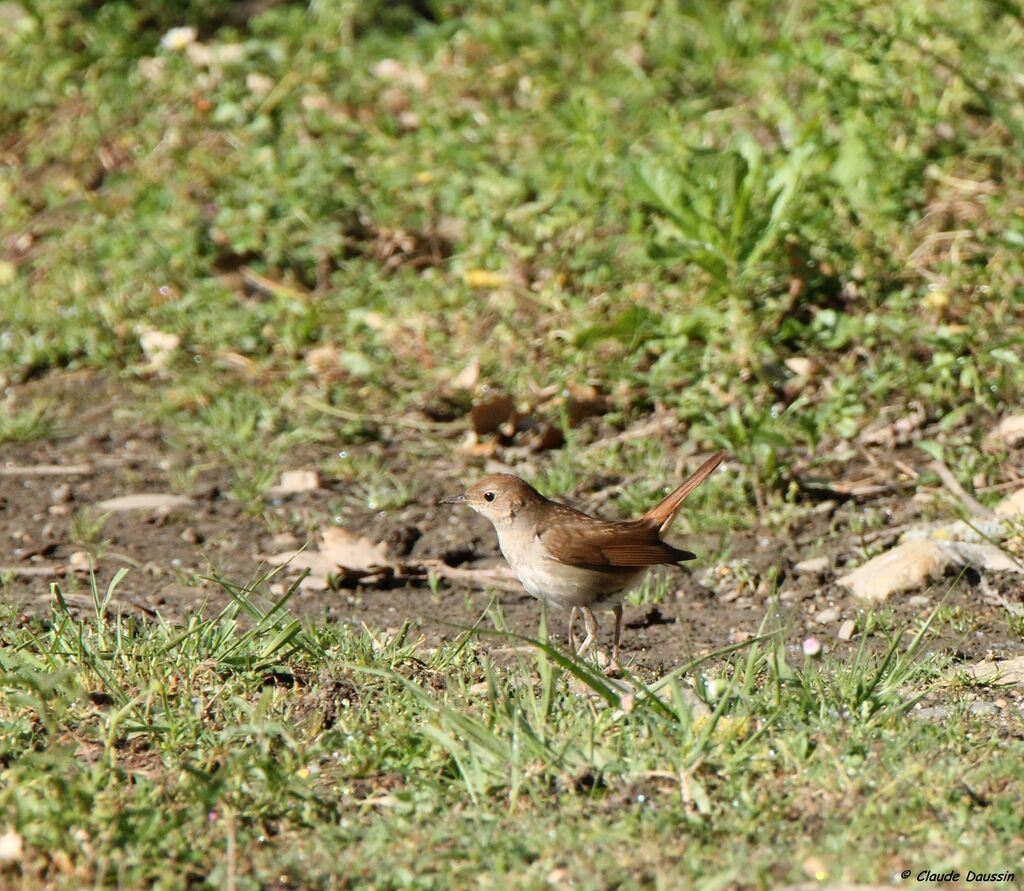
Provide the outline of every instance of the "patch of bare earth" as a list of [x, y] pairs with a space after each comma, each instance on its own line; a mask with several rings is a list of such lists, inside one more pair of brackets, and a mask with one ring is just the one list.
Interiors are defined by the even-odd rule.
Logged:
[[[1, 596], [25, 615], [47, 616], [51, 608], [51, 582], [58, 581], [70, 609], [90, 610], [87, 551], [95, 555], [95, 572], [102, 588], [122, 566], [131, 569], [115, 594], [110, 610], [175, 620], [191, 609], [220, 607], [229, 601], [219, 584], [203, 579], [215, 574], [241, 585], [269, 568], [266, 558], [306, 546], [305, 556], [325, 546], [318, 534], [331, 527], [331, 504], [346, 493], [348, 483], [319, 476], [308, 485], [298, 476], [270, 499], [269, 513], [323, 518], [310, 540], [274, 534], [230, 495], [229, 470], [205, 459], [191, 474], [180, 472], [196, 459], [173, 450], [159, 426], [125, 426], [101, 407], [63, 425], [61, 435], [45, 441], [0, 445], [0, 561], [4, 582]], [[653, 675], [676, 667], [693, 657], [751, 638], [771, 612], [771, 627], [784, 626], [794, 662], [801, 660], [800, 643], [811, 635], [842, 657], [860, 646], [868, 606], [835, 582], [863, 539], [843, 530], [839, 505], [848, 496], [891, 511], [899, 523], [908, 522], [908, 500], [897, 485], [879, 485], [852, 496], [842, 490], [870, 471], [854, 467], [823, 496], [836, 502], [793, 523], [784, 538], [757, 529], [730, 535], [728, 560], [710, 566], [706, 555], [723, 551], [720, 535], [694, 535], [685, 544], [700, 556], [686, 568], [661, 569], [671, 581], [664, 602], [626, 607], [623, 647], [626, 664]], [[401, 469], [426, 481], [414, 502], [398, 510], [371, 512], [347, 521], [347, 547], [366, 547], [369, 563], [360, 570], [323, 574], [322, 583], [304, 584], [289, 605], [300, 616], [354, 623], [386, 635], [409, 620], [429, 645], [453, 637], [477, 622], [490, 605], [499, 603], [509, 629], [531, 635], [536, 632], [540, 605], [500, 572], [503, 566], [491, 527], [472, 513], [437, 505], [437, 499], [465, 480], [466, 469], [459, 459], [436, 459], [433, 464]], [[949, 574], [920, 589], [892, 595], [890, 628], [915, 627], [949, 591], [945, 605], [964, 617], [959, 626], [949, 622], [933, 644], [966, 665], [991, 656], [1006, 658], [1021, 654], [1022, 642], [1008, 620], [1024, 603], [1020, 575], [966, 573], [959, 578]], [[325, 447], [295, 456], [295, 467], [328, 466], [335, 453]], [[111, 499], [141, 495], [158, 496], [146, 506], [112, 510], [100, 507]], [[81, 541], [82, 516], [108, 515], [93, 543]], [[609, 493], [598, 490], [577, 500], [578, 507], [600, 513]], [[997, 710], [1020, 710], [1015, 698], [988, 693]], [[555, 610], [549, 623], [556, 634], [563, 634], [565, 617]], [[877, 630], [867, 643], [877, 651], [888, 644]], [[279, 584], [297, 576], [296, 565], [282, 568]], [[872, 460], [886, 464], [886, 452], [876, 448]], [[779, 573], [776, 585], [769, 584], [769, 570]], [[430, 585], [430, 567], [439, 581]]]

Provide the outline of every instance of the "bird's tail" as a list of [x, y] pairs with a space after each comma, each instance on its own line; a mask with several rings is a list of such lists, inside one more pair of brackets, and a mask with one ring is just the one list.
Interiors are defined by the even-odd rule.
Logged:
[[673, 523], [684, 500], [694, 490], [711, 474], [726, 457], [726, 452], [720, 451], [703, 463], [701, 467], [676, 489], [664, 499], [644, 514], [642, 518], [658, 526], [660, 535], [666, 533]]

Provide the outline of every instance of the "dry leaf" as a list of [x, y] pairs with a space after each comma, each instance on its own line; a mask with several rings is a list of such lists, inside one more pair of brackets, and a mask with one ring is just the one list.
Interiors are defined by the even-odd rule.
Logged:
[[288, 565], [296, 569], [309, 569], [309, 574], [302, 584], [303, 589], [309, 591], [323, 591], [329, 587], [330, 579], [337, 576], [355, 579], [361, 579], [373, 575], [391, 576], [397, 567], [388, 557], [386, 545], [382, 542], [375, 544], [363, 536], [357, 536], [339, 527], [330, 527], [321, 533], [321, 540], [319, 549], [291, 550], [263, 557], [272, 566]]
[[317, 470], [299, 470], [283, 471], [279, 485], [271, 487], [270, 492], [274, 494], [290, 494], [317, 491], [320, 487], [320, 478]]
[[160, 369], [166, 367], [172, 360], [181, 342], [180, 336], [176, 334], [154, 330], [139, 330], [140, 345], [149, 362], [149, 366], [154, 369]]
[[452, 567], [440, 560], [424, 560], [421, 565], [425, 570], [433, 571], [437, 575], [448, 580], [460, 582], [476, 588], [499, 588], [509, 591], [522, 592], [522, 586], [511, 569], [505, 566], [488, 569], [469, 569], [458, 567]]
[[336, 370], [340, 367], [340, 361], [338, 349], [332, 344], [323, 344], [308, 351], [305, 355], [306, 368], [315, 375], [319, 375]]
[[1023, 487], [1001, 501], [995, 506], [994, 511], [998, 516], [1005, 517], [1013, 517], [1024, 514], [1024, 489]]
[[542, 422], [534, 431], [527, 446], [533, 451], [543, 451], [561, 448], [565, 442], [564, 434], [557, 426], [548, 422]]
[[322, 533], [321, 552], [337, 565], [349, 570], [367, 572], [394, 566], [388, 557], [386, 543], [380, 542], [375, 544], [363, 536], [357, 536], [340, 527], [330, 527]]
[[252, 359], [237, 352], [225, 350], [216, 352], [215, 356], [218, 366], [221, 366], [238, 370], [251, 377], [257, 376], [261, 370], [259, 364]]
[[499, 444], [497, 435], [482, 440], [478, 439], [477, 435], [469, 430], [464, 441], [455, 450], [458, 455], [465, 458], [491, 458], [496, 454]]
[[901, 417], [890, 423], [876, 422], [868, 426], [858, 437], [858, 442], [867, 445], [893, 445], [909, 443], [913, 438], [914, 434], [925, 425], [928, 419], [928, 413], [922, 404], [914, 402], [908, 405], [908, 411]]
[[479, 358], [474, 357], [466, 367], [457, 375], [452, 379], [451, 384], [452, 388], [459, 390], [474, 390], [477, 386], [480, 380], [481, 368]]
[[817, 372], [818, 368], [818, 364], [812, 359], [806, 357], [795, 356], [784, 359], [784, 366], [796, 376], [806, 378], [811, 376]]
[[983, 448], [990, 451], [995, 451], [1005, 448], [1012, 448], [1024, 443], [1024, 415], [1012, 415], [1002, 419], [997, 426], [984, 437], [982, 444]]
[[157, 510], [168, 511], [192, 506], [195, 502], [190, 497], [163, 493], [139, 493], [107, 499], [96, 504], [95, 508], [102, 511], [115, 512], [137, 510]]
[[566, 389], [565, 404], [569, 425], [574, 428], [578, 426], [588, 418], [602, 415], [608, 411], [608, 399], [595, 386], [589, 385], [570, 384]]
[[466, 284], [473, 288], [499, 288], [507, 282], [507, 276], [503, 273], [480, 269], [467, 270], [463, 275], [464, 280]]
[[508, 394], [501, 391], [490, 391], [474, 401], [470, 414], [473, 431], [478, 435], [487, 435], [498, 431], [502, 426], [514, 418], [515, 410], [515, 404], [513, 398]]
[[243, 282], [252, 290], [266, 297], [282, 297], [301, 302], [307, 300], [310, 296], [308, 291], [283, 283], [261, 274], [249, 267], [243, 266], [240, 271]]

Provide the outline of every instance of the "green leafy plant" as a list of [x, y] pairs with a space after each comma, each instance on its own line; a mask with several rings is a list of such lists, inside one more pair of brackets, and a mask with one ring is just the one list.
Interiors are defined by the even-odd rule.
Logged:
[[693, 262], [708, 275], [717, 294], [728, 301], [731, 310], [729, 324], [741, 331], [740, 355], [748, 362], [755, 341], [751, 323], [756, 292], [753, 284], [767, 254], [793, 224], [789, 214], [802, 181], [803, 171], [814, 150], [812, 145], [801, 145], [778, 160], [769, 157], [752, 137], [744, 133], [727, 150], [691, 150], [683, 160], [669, 164], [653, 158], [635, 166], [633, 181], [636, 198], [651, 211], [654, 226], [650, 242], [651, 257], [665, 263]]

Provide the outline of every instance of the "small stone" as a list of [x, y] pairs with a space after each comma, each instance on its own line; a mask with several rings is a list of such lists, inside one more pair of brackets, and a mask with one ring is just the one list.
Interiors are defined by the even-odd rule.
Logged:
[[280, 484], [271, 487], [271, 492], [278, 494], [290, 494], [316, 491], [320, 486], [320, 477], [316, 470], [301, 469], [282, 472]]
[[829, 556], [820, 556], [798, 562], [794, 567], [794, 571], [798, 574], [822, 574], [827, 572], [830, 568], [831, 563]]
[[828, 875], [827, 870], [821, 858], [814, 856], [809, 856], [803, 861], [802, 866], [804, 873], [812, 879], [819, 882], [823, 881]]
[[51, 500], [54, 505], [61, 505], [69, 503], [73, 500], [73, 491], [70, 483], [63, 483], [53, 488], [51, 492]]
[[837, 584], [847, 588], [859, 599], [884, 604], [893, 593], [917, 589], [940, 578], [953, 562], [939, 542], [923, 539], [912, 539], [903, 542], [891, 550], [870, 560], [851, 572], [837, 579]]
[[976, 716], [987, 716], [997, 713], [998, 709], [996, 705], [988, 702], [977, 701], [971, 703], [968, 707], [968, 712]]
[[51, 516], [68, 516], [72, 511], [72, 506], [69, 504], [53, 504], [48, 509], [48, 514]]
[[929, 605], [931, 599], [926, 595], [915, 595], [908, 598], [907, 602], [909, 606], [916, 607], [921, 607]]
[[76, 551], [71, 554], [68, 560], [68, 567], [73, 571], [89, 571], [90, 567], [93, 565], [89, 554], [84, 551]]
[[794, 589], [786, 589], [780, 592], [779, 597], [780, 600], [788, 603], [798, 601], [802, 596]]
[[839, 620], [840, 616], [840, 611], [834, 607], [830, 607], [819, 612], [814, 618], [815, 623], [824, 625], [831, 624]]
[[192, 527], [188, 527], [181, 532], [180, 539], [184, 542], [190, 544], [197, 544], [203, 541], [203, 536]]
[[10, 830], [0, 835], [0, 864], [9, 864], [21, 861], [23, 857], [24, 847], [24, 842], [22, 836], [15, 831]]
[[837, 633], [837, 638], [842, 641], [848, 641], [852, 640], [856, 629], [856, 625], [855, 621], [851, 619], [847, 619], [842, 622]]
[[947, 719], [953, 710], [949, 705], [937, 705], [923, 708], [919, 708], [911, 712], [912, 717], [922, 720], [938, 722]]
[[271, 548], [274, 550], [290, 550], [298, 548], [302, 544], [302, 540], [293, 534], [285, 532], [275, 535], [271, 540]]

